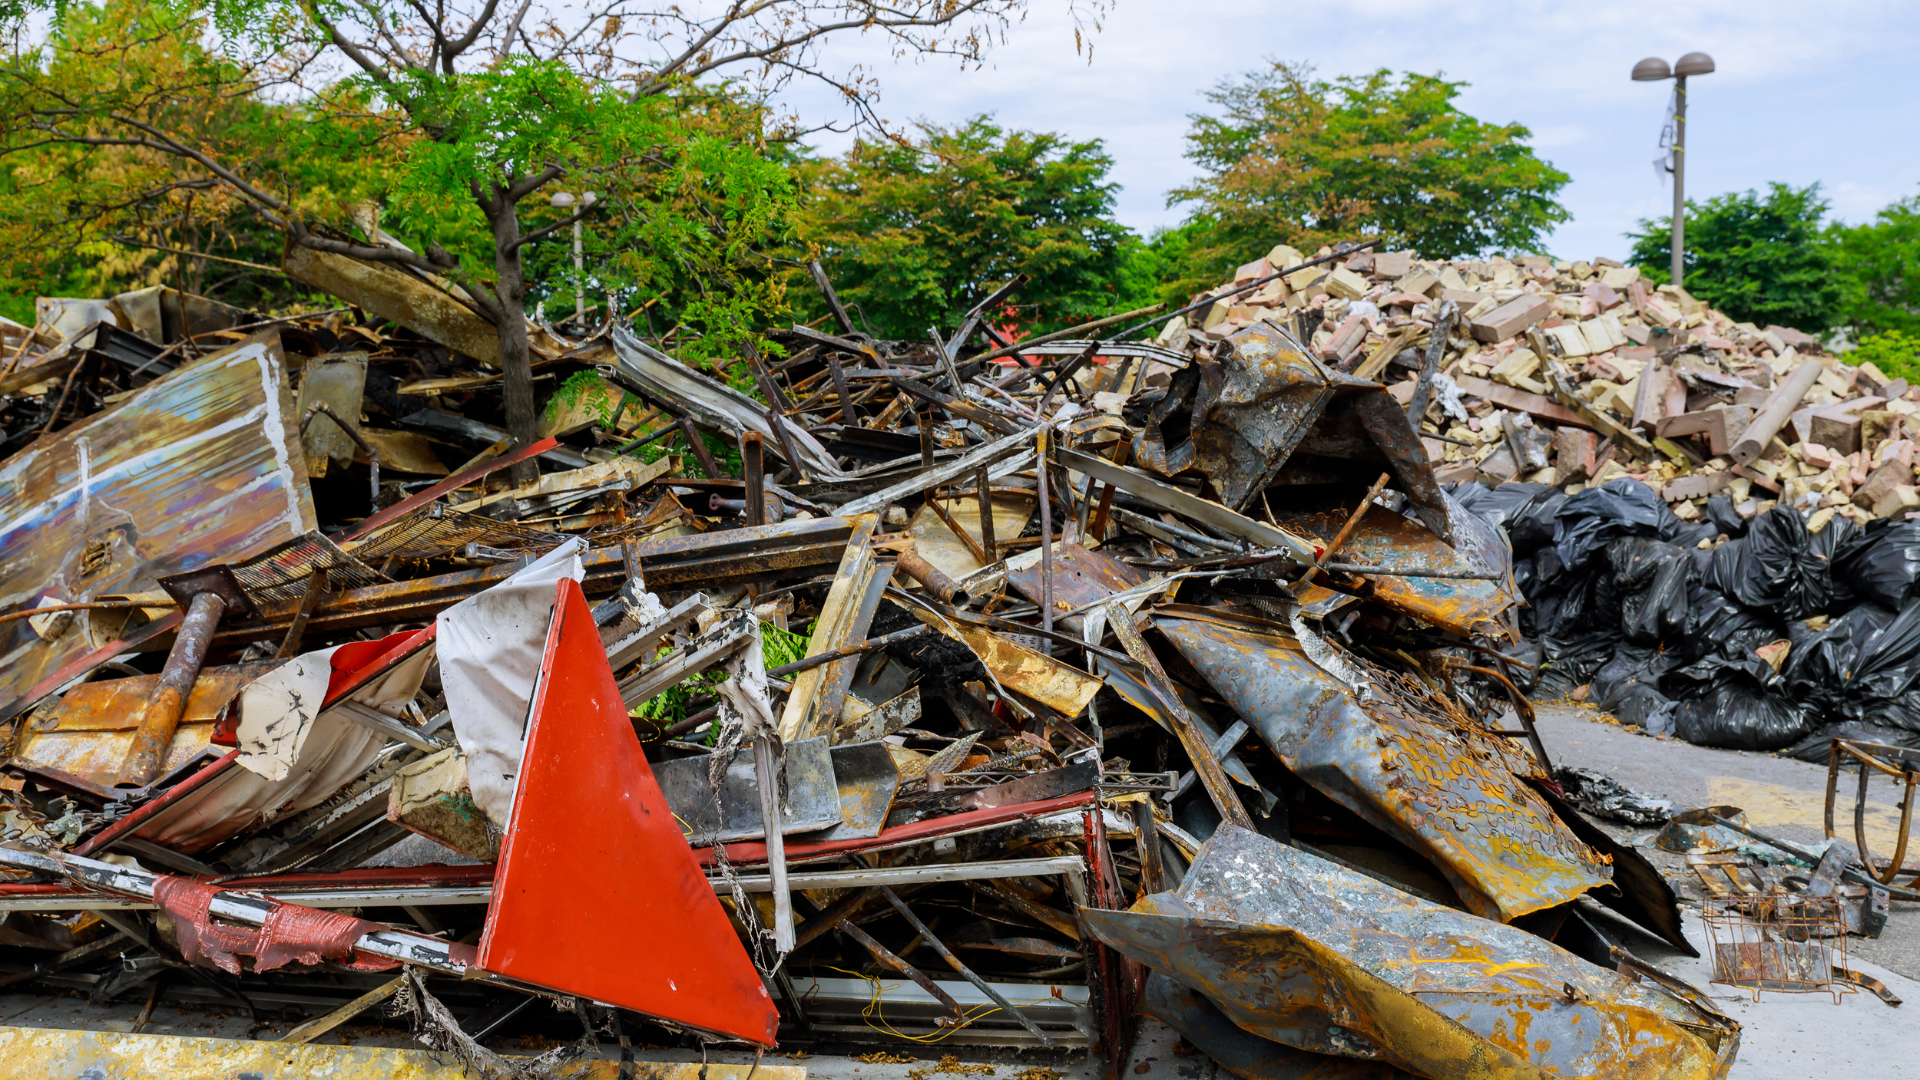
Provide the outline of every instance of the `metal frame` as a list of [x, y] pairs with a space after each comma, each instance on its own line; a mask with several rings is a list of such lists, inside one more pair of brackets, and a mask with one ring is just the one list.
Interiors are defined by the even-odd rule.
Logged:
[[[1835, 839], [1835, 808], [1839, 776], [1844, 758], [1851, 758], [1860, 772], [1854, 811], [1855, 840], [1861, 861], [1875, 879], [1885, 885], [1893, 885], [1902, 872], [1910, 873], [1914, 879], [1908, 885], [1920, 882], [1920, 868], [1905, 871], [1903, 863], [1909, 842], [1916, 789], [1920, 784], [1920, 751], [1880, 744], [1858, 743], [1834, 737], [1830, 745], [1824, 816], [1824, 835], [1829, 840]], [[1869, 782], [1874, 772], [1879, 772], [1904, 783], [1904, 796], [1900, 803], [1901, 819], [1894, 851], [1883, 871], [1871, 856], [1866, 838], [1865, 817]]]

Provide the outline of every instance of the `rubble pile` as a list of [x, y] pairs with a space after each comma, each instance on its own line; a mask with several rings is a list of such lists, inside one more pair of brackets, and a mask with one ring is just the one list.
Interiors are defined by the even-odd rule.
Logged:
[[1530, 604], [1519, 616], [1540, 681], [1526, 688], [1543, 698], [1583, 697], [1650, 731], [1713, 746], [1787, 751], [1823, 762], [1832, 736], [1910, 747], [1920, 740], [1920, 714], [1911, 703], [1920, 678], [1920, 605], [1913, 600], [1920, 536], [1913, 442], [1920, 391], [1866, 363], [1852, 366], [1795, 329], [1737, 323], [1669, 284], [1651, 288], [1636, 269], [1602, 259], [1570, 263], [1537, 257], [1430, 263], [1402, 253], [1356, 252], [1334, 266], [1287, 271], [1305, 260], [1283, 246], [1221, 287], [1212, 306], [1167, 326], [1161, 340], [1201, 351], [1264, 319], [1295, 327], [1329, 369], [1387, 381], [1397, 401], [1426, 403], [1420, 430], [1436, 474], [1462, 502], [1503, 525], [1515, 553], [1515, 580]]
[[[513, 446], [485, 325], [436, 284], [333, 256], [289, 255], [288, 272], [345, 302], [331, 313], [267, 319], [161, 289], [98, 301], [43, 301], [41, 326], [11, 329], [0, 471], [4, 722], [3, 977], [113, 999], [142, 995], [315, 1016], [289, 1039], [311, 1038], [389, 995], [411, 1011], [423, 1039], [483, 1072], [518, 1069], [487, 1043], [542, 1016], [580, 1037], [702, 1043], [1011, 1045], [1126, 1061], [1137, 1011], [1158, 1016], [1239, 1076], [1350, 1070], [1451, 1079], [1500, 1069], [1557, 1076], [1724, 1077], [1738, 1026], [1622, 948], [1624, 924], [1691, 953], [1668, 883], [1569, 803], [1532, 721], [1515, 564], [1501, 528], [1444, 485], [1450, 443], [1422, 440], [1422, 415], [1460, 413], [1447, 437], [1479, 447], [1535, 414], [1484, 408], [1467, 367], [1518, 351], [1512, 336], [1421, 351], [1429, 310], [1445, 323], [1475, 280], [1343, 250], [1248, 277], [1245, 297], [1013, 343], [991, 320], [1020, 279], [924, 343], [861, 335], [816, 271], [835, 321], [773, 333], [784, 355], [745, 354], [758, 398], [618, 326], [532, 328], [543, 439]], [[1428, 375], [1424, 389], [1381, 379], [1408, 349]], [[1590, 472], [1642, 460], [1624, 436]], [[1691, 379], [1675, 351], [1645, 367]], [[1527, 323], [1549, 376], [1564, 363]]]

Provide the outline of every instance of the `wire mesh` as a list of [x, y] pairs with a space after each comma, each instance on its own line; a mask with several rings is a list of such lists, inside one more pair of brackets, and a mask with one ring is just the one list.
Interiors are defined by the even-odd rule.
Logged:
[[390, 580], [354, 554], [350, 554], [321, 533], [312, 532], [279, 545], [261, 555], [232, 567], [235, 577], [256, 605], [268, 608], [297, 601], [304, 596], [312, 571], [325, 568], [328, 572], [327, 589], [333, 591], [372, 585]]
[[398, 519], [355, 548], [353, 554], [365, 563], [381, 563], [388, 559], [421, 560], [443, 557], [460, 552], [469, 544], [479, 544], [491, 548], [545, 552], [565, 541], [564, 535], [509, 521], [503, 521], [453, 510], [440, 503], [432, 503]]

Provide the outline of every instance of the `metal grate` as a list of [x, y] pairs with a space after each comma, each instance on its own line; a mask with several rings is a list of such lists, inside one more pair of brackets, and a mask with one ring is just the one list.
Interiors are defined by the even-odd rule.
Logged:
[[304, 596], [312, 570], [328, 569], [328, 591], [334, 591], [377, 584], [391, 580], [320, 533], [312, 532], [284, 543], [261, 555], [232, 567], [235, 576], [256, 605], [267, 608], [297, 601]]
[[442, 503], [432, 503], [400, 518], [354, 548], [353, 555], [364, 563], [381, 563], [388, 559], [425, 560], [458, 553], [471, 543], [493, 548], [547, 551], [567, 540], [566, 536], [520, 524], [452, 510]]

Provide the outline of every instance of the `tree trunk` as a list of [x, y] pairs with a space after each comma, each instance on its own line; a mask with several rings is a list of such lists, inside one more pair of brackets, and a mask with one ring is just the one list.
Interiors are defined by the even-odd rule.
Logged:
[[[516, 448], [532, 444], [537, 439], [537, 412], [530, 365], [531, 352], [525, 314], [527, 287], [518, 243], [521, 234], [515, 205], [497, 189], [482, 204], [494, 237], [497, 314], [507, 428]], [[533, 483], [538, 477], [537, 463], [530, 459], [514, 466], [511, 474], [516, 484]]]

